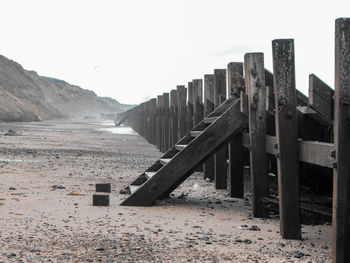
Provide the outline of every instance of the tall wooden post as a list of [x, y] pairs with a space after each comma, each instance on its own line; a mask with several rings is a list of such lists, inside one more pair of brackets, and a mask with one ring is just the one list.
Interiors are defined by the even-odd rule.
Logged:
[[158, 111], [158, 118], [157, 127], [158, 141], [157, 145], [159, 150], [162, 151], [162, 145], [163, 137], [162, 128], [163, 104], [163, 97], [162, 95], [158, 95], [157, 105]]
[[243, 78], [243, 63], [239, 62], [230, 62], [227, 67], [227, 71], [228, 91], [228, 95], [235, 95], [240, 98], [240, 92], [244, 87], [244, 82], [242, 82]]
[[334, 109], [334, 139], [336, 162], [334, 165], [333, 174], [333, 263], [343, 263], [350, 262], [350, 18], [340, 18], [335, 21], [335, 86]]
[[193, 126], [193, 105], [194, 101], [193, 94], [193, 84], [192, 82], [188, 82], [188, 96], [187, 113], [187, 131], [188, 131], [192, 130]]
[[266, 98], [265, 79], [264, 58], [263, 53], [247, 53], [244, 57], [246, 91], [248, 98], [249, 133], [250, 141], [250, 170], [252, 185], [253, 216], [258, 217], [268, 217], [268, 212], [264, 207], [263, 200], [268, 194], [268, 186], [266, 148]]
[[[204, 77], [204, 115], [205, 117], [209, 115], [214, 109], [214, 75], [212, 74], [206, 74]], [[214, 156], [210, 156], [203, 166], [204, 179], [205, 178], [209, 178], [210, 180], [214, 180]]]
[[202, 96], [202, 89], [203, 91], [202, 84], [202, 79], [195, 79], [192, 81], [193, 85], [193, 109], [193, 125], [194, 127], [203, 119], [203, 115]]
[[137, 130], [140, 136], [141, 134], [141, 103], [138, 107], [138, 117]]
[[[216, 189], [227, 189], [227, 145], [225, 145], [214, 154], [214, 169], [215, 185]], [[215, 69], [214, 72], [214, 108], [218, 107], [221, 103], [225, 101], [226, 97], [226, 69]]]
[[150, 139], [151, 143], [155, 145], [156, 144], [155, 140], [156, 136], [155, 138], [156, 131], [155, 133], [156, 121], [156, 99], [154, 98], [153, 97], [150, 101], [150, 127], [151, 125], [150, 134]]
[[150, 120], [149, 116], [150, 110], [150, 102], [148, 101], [146, 102], [145, 103], [145, 138], [149, 143], [150, 141]]
[[169, 117], [170, 117], [169, 98], [169, 93], [163, 93], [163, 103], [164, 111], [163, 130], [164, 135], [163, 139], [164, 141], [164, 145], [163, 152], [166, 152], [170, 147], [169, 128], [170, 122]]
[[177, 90], [171, 90], [171, 100], [170, 104], [171, 110], [171, 144], [174, 145], [175, 145], [178, 140], [178, 120], [177, 97]]
[[274, 78], [275, 110], [276, 133], [279, 153], [277, 157], [278, 171], [279, 204], [280, 216], [280, 232], [283, 238], [292, 239], [301, 239], [301, 231], [299, 205], [299, 166], [297, 136], [297, 122], [296, 99], [295, 77], [294, 54], [294, 41], [291, 39], [282, 39], [280, 40], [274, 40], [272, 43]]
[[[244, 163], [245, 151], [243, 147], [242, 134], [240, 134], [235, 137], [231, 139], [228, 145], [229, 161], [228, 178], [228, 182], [229, 194], [231, 197], [242, 198], [244, 194]], [[245, 86], [243, 75], [243, 63], [237, 62], [230, 62], [227, 67], [228, 90], [228, 94], [240, 97], [240, 92]]]
[[144, 111], [145, 106], [144, 103], [141, 103], [140, 107], [141, 115], [141, 125], [140, 134], [143, 138], [145, 135], [145, 109]]
[[186, 107], [187, 93], [186, 94], [187, 90], [184, 85], [181, 85], [177, 86], [177, 99], [178, 119], [178, 140], [185, 136], [186, 132], [186, 115], [187, 111]]

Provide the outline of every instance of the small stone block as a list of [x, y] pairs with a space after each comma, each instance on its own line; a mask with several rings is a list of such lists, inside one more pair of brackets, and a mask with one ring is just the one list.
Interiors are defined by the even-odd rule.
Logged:
[[93, 197], [93, 206], [109, 206], [110, 202], [109, 195], [107, 194], [94, 194]]
[[96, 192], [102, 192], [111, 193], [111, 184], [109, 183], [98, 183], [94, 186], [96, 186]]

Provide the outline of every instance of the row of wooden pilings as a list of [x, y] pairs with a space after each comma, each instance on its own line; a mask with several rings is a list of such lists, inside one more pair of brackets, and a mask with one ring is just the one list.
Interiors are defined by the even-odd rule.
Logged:
[[260, 53], [247, 53], [244, 58], [244, 75], [243, 71], [243, 63], [235, 62], [229, 63], [226, 69], [215, 69], [213, 74], [204, 75], [204, 95], [203, 93], [203, 79], [195, 79], [188, 83], [187, 88], [183, 85], [141, 104], [132, 110], [132, 116], [127, 121], [131, 127], [164, 153], [206, 116], [226, 99], [226, 94], [241, 97], [241, 110], [247, 117], [247, 127], [245, 132], [233, 138], [202, 165], [204, 177], [213, 180], [217, 189], [229, 189], [230, 196], [241, 198], [244, 192], [243, 181], [244, 166], [249, 164], [252, 186], [253, 213], [255, 217], [268, 217], [262, 201], [268, 194], [268, 160], [275, 158], [277, 164], [279, 207], [281, 232], [282, 238], [301, 239], [299, 187], [299, 167], [303, 162], [333, 169], [333, 262], [350, 262], [350, 18], [341, 18], [336, 20], [335, 33], [335, 84], [333, 90], [314, 75], [310, 75], [309, 97], [305, 96], [295, 89], [294, 42], [290, 39], [274, 40], [272, 44], [273, 56], [273, 74], [264, 69], [264, 55]]

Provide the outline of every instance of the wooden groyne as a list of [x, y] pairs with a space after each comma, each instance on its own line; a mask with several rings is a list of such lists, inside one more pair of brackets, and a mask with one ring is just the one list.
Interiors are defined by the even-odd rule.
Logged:
[[[215, 69], [213, 74], [204, 75], [204, 85], [201, 79], [195, 79], [188, 83], [186, 96], [186, 88], [182, 85], [171, 91], [141, 104], [132, 110], [119, 114], [118, 119], [124, 121], [148, 141], [156, 146], [164, 153], [163, 157], [141, 175], [129, 187], [131, 195], [123, 205], [149, 205], [153, 200], [166, 196], [180, 184], [194, 171], [203, 170], [204, 178], [214, 179], [216, 189], [227, 189], [232, 197], [243, 197], [244, 191], [243, 182], [244, 172], [248, 166], [251, 180], [253, 213], [255, 217], [269, 217], [265, 204], [270, 199], [268, 174], [275, 171], [278, 178], [278, 197], [281, 237], [289, 239], [301, 239], [300, 209], [308, 209], [300, 205], [300, 181], [301, 167], [308, 165], [308, 173], [318, 176], [320, 167], [333, 177], [333, 207], [331, 212], [333, 220], [333, 262], [350, 262], [350, 58], [350, 18], [340, 18], [335, 21], [335, 81], [334, 90], [312, 73], [309, 77], [309, 92], [308, 97], [297, 90], [295, 82], [294, 43], [293, 39], [277, 39], [272, 41], [273, 74], [264, 68], [264, 53], [247, 53], [244, 57], [244, 63], [232, 62], [228, 64], [227, 69]], [[172, 182], [169, 178], [175, 178]]]

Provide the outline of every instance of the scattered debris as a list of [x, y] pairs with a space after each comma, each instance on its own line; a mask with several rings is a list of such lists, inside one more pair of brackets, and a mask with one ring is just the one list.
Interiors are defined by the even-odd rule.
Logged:
[[67, 195], [74, 196], [85, 196], [85, 194], [83, 194], [75, 192], [71, 192]]
[[20, 134], [15, 131], [11, 129], [10, 129], [3, 135], [8, 136], [19, 136]]
[[107, 194], [94, 194], [93, 197], [93, 206], [109, 206], [110, 202], [109, 195]]
[[125, 189], [122, 189], [118, 192], [121, 194], [129, 194], [129, 191]]

